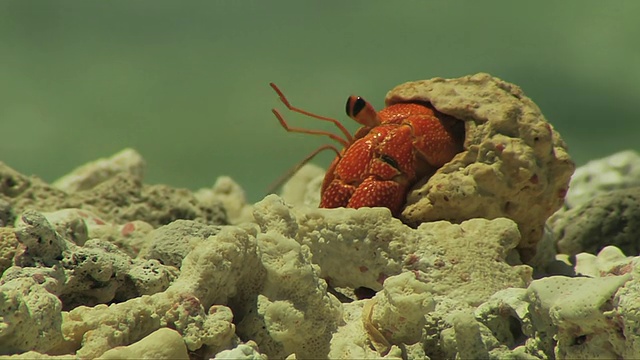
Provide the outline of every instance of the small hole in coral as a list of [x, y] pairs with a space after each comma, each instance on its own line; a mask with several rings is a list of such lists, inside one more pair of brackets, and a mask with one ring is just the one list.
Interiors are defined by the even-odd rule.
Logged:
[[376, 293], [375, 291], [369, 288], [363, 287], [359, 287], [354, 289], [354, 293], [358, 300], [367, 299], [369, 299], [373, 297]]
[[574, 337], [573, 345], [581, 345], [585, 343], [587, 339], [587, 335], [582, 335], [575, 338]]
[[18, 184], [16, 182], [13, 178], [5, 178], [4, 181], [3, 180], [5, 186], [9, 188], [13, 187]]
[[511, 315], [508, 320], [509, 322], [509, 329], [513, 337], [514, 343], [514, 347], [522, 345], [526, 342], [527, 338], [522, 331], [522, 325], [519, 319]]

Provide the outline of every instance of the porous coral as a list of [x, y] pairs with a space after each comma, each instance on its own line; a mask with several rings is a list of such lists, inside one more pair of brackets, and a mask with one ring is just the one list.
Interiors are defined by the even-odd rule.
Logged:
[[635, 255], [640, 253], [640, 245], [637, 240], [640, 233], [640, 186], [633, 187], [614, 190], [597, 195], [580, 205], [554, 215], [550, 218], [548, 223], [555, 236], [558, 251], [568, 255], [575, 255], [581, 252], [597, 253], [606, 246], [615, 245], [629, 255]]
[[44, 215], [29, 209], [21, 215], [15, 229], [15, 233], [19, 246], [13, 259], [13, 266], [5, 270], [0, 279], [2, 283], [18, 278], [34, 278], [48, 290], [59, 297], [67, 310], [80, 305], [92, 305], [117, 300], [121, 301], [142, 295], [164, 290], [176, 275], [176, 269], [160, 265], [156, 260], [133, 260], [114, 245], [104, 240], [94, 239], [85, 242], [83, 246], [78, 246], [62, 237], [47, 220]]
[[[297, 175], [287, 187], [286, 197], [296, 204], [292, 207], [273, 195], [254, 205], [247, 204], [241, 188], [229, 178], [222, 178], [211, 188], [197, 192], [144, 185], [128, 169], [103, 172], [97, 166], [83, 190], [64, 192], [0, 165], [0, 266], [4, 266], [0, 286], [0, 349], [19, 358], [163, 356], [202, 358], [388, 358], [560, 358], [604, 354], [611, 357], [632, 358], [640, 355], [638, 335], [638, 258], [626, 257], [617, 248], [607, 247], [599, 255], [577, 254], [576, 278], [554, 276], [532, 281], [532, 267], [522, 264], [517, 250], [527, 257], [527, 237], [518, 211], [482, 218], [433, 221], [411, 227], [392, 217], [388, 209], [318, 209], [306, 206], [317, 201], [318, 169]], [[562, 180], [550, 181], [546, 176], [566, 176], [573, 164], [562, 163], [563, 143], [516, 87], [484, 74], [450, 81], [436, 79], [426, 83], [445, 91], [450, 84], [459, 96], [478, 100], [465, 116], [456, 100], [449, 103], [445, 95], [434, 96], [433, 106], [457, 108], [468, 129], [467, 148], [454, 162], [470, 171], [445, 167], [442, 173], [464, 183], [463, 174], [475, 182], [470, 190], [491, 190], [488, 178], [507, 180], [503, 188], [471, 200], [475, 204], [504, 196], [532, 179], [530, 172], [540, 170], [537, 186], [521, 188], [520, 207], [539, 200], [550, 209], [557, 205], [549, 194]], [[534, 207], [531, 227], [543, 219], [542, 210]], [[511, 104], [506, 110], [491, 102]]]
[[166, 328], [162, 328], [154, 332], [137, 342], [128, 346], [116, 347], [107, 351], [101, 355], [98, 359], [174, 359], [188, 360], [189, 356], [185, 345], [180, 334], [177, 331]]
[[59, 331], [62, 321], [61, 309], [62, 305], [59, 299], [37, 283], [33, 278], [17, 278], [0, 285], [0, 345], [0, 355], [23, 352], [30, 350], [42, 352], [47, 352], [63, 340], [61, 332]]
[[634, 150], [625, 150], [599, 159], [591, 160], [586, 164], [577, 168], [571, 179], [570, 186], [570, 190], [566, 197], [565, 203], [568, 208], [573, 208], [583, 204], [590, 200], [596, 196], [610, 191], [635, 187], [640, 186], [640, 154]]
[[[255, 205], [254, 215], [263, 232], [275, 232], [292, 237], [311, 250], [313, 262], [319, 266], [321, 275], [331, 284], [350, 288], [367, 287], [381, 291], [369, 304], [351, 305], [345, 313], [345, 324], [339, 327], [331, 343], [330, 356], [351, 356], [366, 357], [373, 356], [368, 346], [374, 343], [381, 353], [391, 357], [399, 354], [393, 346], [414, 342], [429, 343], [429, 335], [417, 332], [417, 328], [428, 328], [427, 332], [437, 333], [453, 325], [454, 321], [448, 314], [454, 309], [470, 309], [484, 301], [497, 290], [512, 287], [525, 287], [531, 279], [531, 269], [525, 265], [510, 266], [505, 260], [518, 243], [519, 237], [516, 224], [508, 219], [474, 219], [458, 225], [442, 221], [422, 225], [417, 229], [412, 229], [391, 216], [389, 209], [316, 209], [300, 207], [290, 208], [277, 196], [269, 196]], [[430, 356], [443, 355], [436, 349], [431, 349]], [[394, 321], [406, 316], [412, 316], [412, 320]], [[412, 309], [413, 315], [406, 314], [406, 309]], [[352, 323], [365, 321], [362, 326]]]
[[100, 183], [111, 178], [120, 173], [130, 174], [141, 180], [143, 177], [146, 165], [144, 160], [138, 152], [131, 148], [127, 148], [115, 154], [108, 158], [96, 160], [79, 167], [56, 181], [51, 185], [68, 193], [91, 189]]
[[66, 314], [62, 326], [66, 342], [60, 347], [66, 351], [73, 351], [83, 356], [94, 357], [115, 346], [127, 345], [139, 340], [162, 327], [170, 327], [179, 331], [188, 349], [194, 351], [206, 345], [214, 353], [230, 346], [234, 337], [234, 326], [231, 322], [233, 315], [229, 308], [218, 304], [226, 303], [232, 295], [236, 295], [240, 279], [253, 269], [244, 269], [242, 264], [251, 264], [251, 259], [255, 259], [255, 244], [248, 233], [239, 229], [228, 228], [210, 241], [202, 243], [185, 258], [180, 276], [169, 288], [162, 292], [135, 298], [125, 302], [111, 305], [99, 305], [91, 308], [83, 306], [75, 308]]
[[483, 333], [483, 341], [494, 358], [514, 357], [555, 358], [561, 359], [574, 358], [637, 358], [640, 352], [636, 321], [639, 307], [637, 299], [640, 257], [626, 258], [617, 248], [609, 247], [593, 258], [582, 253], [575, 270], [589, 275], [580, 277], [552, 276], [533, 281], [527, 289], [508, 289], [498, 292], [475, 310], [476, 320], [490, 331]]
[[616, 246], [628, 255], [637, 255], [640, 250], [637, 240], [637, 235], [640, 230], [640, 208], [638, 204], [640, 197], [640, 157], [636, 151], [627, 150], [599, 159], [590, 161], [577, 169], [571, 180], [570, 187], [564, 207], [547, 220], [548, 228], [553, 234], [555, 244], [559, 253], [570, 256], [586, 251], [594, 255], [604, 248], [611, 245]]
[[516, 222], [523, 237], [518, 247], [524, 260], [528, 261], [535, 253], [536, 244], [541, 239], [546, 219], [562, 206], [574, 165], [566, 151], [566, 146], [559, 135], [545, 119], [540, 110], [523, 92], [519, 87], [483, 73], [453, 79], [436, 78], [428, 80], [410, 82], [397, 86], [388, 93], [384, 102], [388, 105], [406, 102], [421, 102], [430, 104], [441, 112], [465, 122], [465, 135], [464, 150], [437, 171], [433, 176], [418, 184], [408, 193], [406, 206], [402, 213], [404, 221], [415, 224], [443, 219], [456, 222], [478, 217], [489, 218], [508, 217]]
[[29, 209], [36, 209], [41, 212], [51, 212], [69, 208], [88, 210], [107, 222], [119, 224], [135, 221], [143, 221], [157, 227], [179, 219], [196, 220], [206, 224], [217, 225], [229, 223], [221, 201], [214, 199], [205, 204], [198, 201], [191, 192], [185, 189], [177, 189], [162, 185], [144, 185], [139, 175], [127, 172], [115, 171], [91, 188], [82, 191], [66, 192], [48, 184], [36, 177], [30, 177], [20, 174], [0, 161], [0, 199], [9, 204], [13, 214], [19, 214]]
[[[364, 287], [380, 290], [385, 279], [404, 271], [421, 271], [433, 283], [434, 293], [456, 295], [472, 304], [477, 304], [499, 289], [510, 286], [525, 286], [530, 279], [530, 267], [521, 265], [511, 266], [505, 262], [507, 257], [519, 242], [519, 234], [514, 222], [503, 218], [491, 220], [473, 219], [459, 225], [443, 221], [423, 224], [416, 230], [393, 218], [387, 209], [290, 209], [278, 198], [270, 196], [255, 205], [255, 219], [262, 228], [293, 234], [298, 242], [308, 246], [313, 254], [313, 261], [320, 266], [322, 277], [337, 287], [345, 286], [353, 288]], [[478, 277], [484, 279], [482, 283], [477, 282]], [[486, 258], [492, 258], [494, 262], [487, 262]]]

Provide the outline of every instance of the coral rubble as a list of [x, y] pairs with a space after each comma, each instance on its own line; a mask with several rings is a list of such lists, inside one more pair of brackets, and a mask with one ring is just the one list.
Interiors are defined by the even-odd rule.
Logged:
[[398, 359], [429, 358], [639, 358], [640, 271], [636, 220], [640, 215], [631, 166], [611, 166], [619, 186], [592, 180], [593, 188], [575, 183], [581, 194], [550, 219], [543, 238], [544, 222], [562, 203], [573, 166], [561, 140], [536, 107], [517, 87], [485, 74], [449, 80], [439, 79], [404, 84], [389, 93], [387, 102], [421, 100], [466, 122], [465, 150], [412, 191], [401, 222], [386, 208], [317, 209], [321, 170], [306, 165], [286, 185], [282, 197], [272, 194], [255, 204], [247, 204], [242, 188], [228, 177], [221, 177], [211, 188], [195, 191], [143, 184], [144, 159], [130, 148], [105, 160], [89, 163], [50, 185], [37, 178], [24, 176], [0, 162], [0, 359], [142, 358], [237, 359], [373, 358]]
[[419, 223], [443, 219], [458, 222], [477, 217], [489, 218], [508, 217], [518, 224], [522, 237], [518, 247], [525, 262], [535, 254], [536, 243], [542, 238], [544, 225], [547, 218], [562, 206], [574, 165], [567, 153], [566, 146], [560, 136], [545, 119], [540, 110], [523, 92], [519, 87], [483, 73], [454, 79], [439, 78], [405, 83], [394, 88], [386, 96], [386, 105], [404, 102], [427, 102], [443, 113], [466, 122], [464, 150], [422, 183], [415, 186], [408, 196], [406, 207], [402, 214], [408, 222]]

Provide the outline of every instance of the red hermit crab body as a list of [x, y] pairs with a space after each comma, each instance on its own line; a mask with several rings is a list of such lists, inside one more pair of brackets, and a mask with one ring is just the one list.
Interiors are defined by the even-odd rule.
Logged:
[[326, 145], [319, 148], [301, 162], [298, 167], [305, 163], [322, 150], [332, 149], [338, 154], [327, 171], [322, 185], [320, 207], [326, 208], [349, 207], [353, 208], [368, 207], [388, 207], [396, 217], [401, 212], [408, 190], [421, 178], [432, 175], [437, 169], [449, 161], [461, 151], [464, 136], [463, 123], [432, 108], [429, 104], [409, 103], [393, 104], [376, 113], [372, 105], [360, 97], [352, 96], [348, 99], [346, 108], [348, 116], [363, 125], [352, 137], [348, 132], [337, 120], [319, 116], [291, 106], [280, 90], [275, 85], [271, 84], [285, 105], [291, 110], [325, 121], [330, 121], [337, 125], [345, 136], [346, 140], [329, 132], [289, 127], [277, 110], [273, 112], [287, 131], [323, 135], [331, 137], [345, 146], [341, 151], [330, 145]]

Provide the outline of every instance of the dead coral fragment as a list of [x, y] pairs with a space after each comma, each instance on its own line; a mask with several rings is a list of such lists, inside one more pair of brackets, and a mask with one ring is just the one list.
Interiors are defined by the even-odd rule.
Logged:
[[399, 345], [406, 344], [413, 344], [420, 341], [426, 321], [424, 316], [435, 309], [435, 304], [431, 292], [431, 286], [417, 279], [416, 273], [411, 272], [404, 272], [385, 280], [383, 290], [377, 293], [375, 297], [366, 302], [362, 311], [362, 319], [364, 328], [374, 348], [382, 355], [386, 355], [391, 348], [391, 344]]
[[60, 329], [62, 321], [61, 310], [62, 306], [60, 300], [54, 295], [48, 292], [32, 278], [18, 278], [0, 285], [0, 355], [34, 350], [41, 352], [46, 352], [62, 341], [63, 337]]
[[517, 222], [523, 239], [518, 247], [525, 262], [534, 255], [536, 243], [541, 239], [546, 219], [562, 206], [574, 165], [566, 151], [566, 146], [559, 135], [545, 119], [540, 110], [522, 91], [519, 87], [483, 73], [474, 75], [453, 79], [438, 78], [405, 83], [391, 90], [386, 97], [386, 105], [409, 102], [426, 102], [431, 104], [439, 111], [465, 121], [466, 135], [464, 150], [441, 168], [429, 179], [420, 183], [408, 194], [407, 203], [402, 215], [404, 221], [413, 224], [438, 220], [458, 222], [477, 217], [492, 218], [507, 217]]

